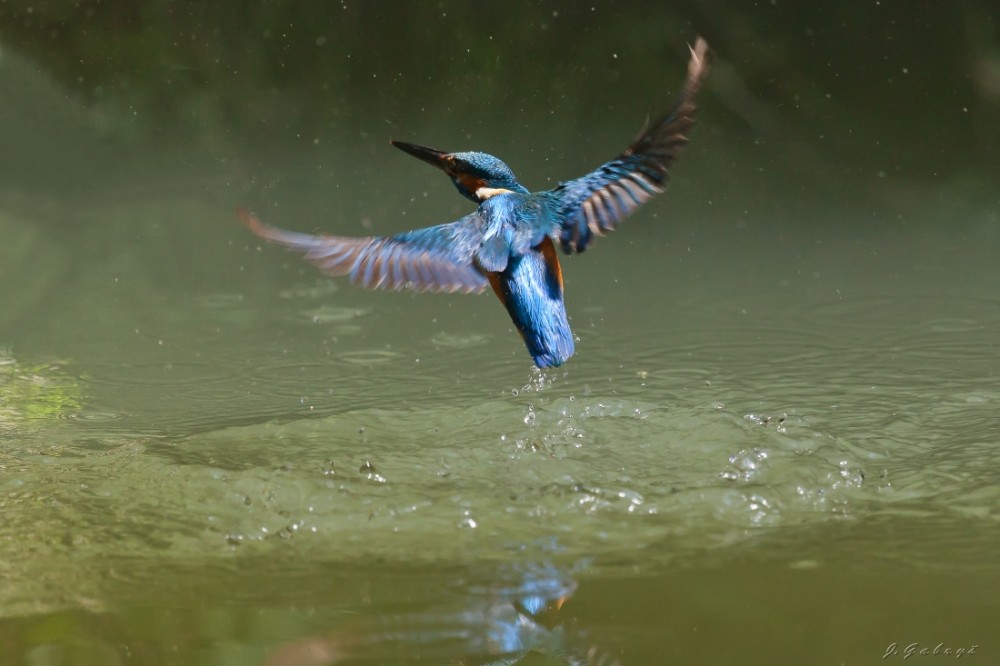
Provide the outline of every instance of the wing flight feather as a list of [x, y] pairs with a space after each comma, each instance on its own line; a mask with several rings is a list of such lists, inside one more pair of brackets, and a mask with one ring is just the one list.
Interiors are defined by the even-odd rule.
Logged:
[[691, 52], [686, 81], [679, 98], [671, 110], [649, 125], [623, 153], [587, 175], [564, 183], [549, 192], [552, 201], [556, 202], [559, 227], [552, 230], [566, 253], [583, 252], [594, 235], [600, 236], [615, 229], [619, 223], [664, 189], [669, 175], [669, 169], [687, 143], [690, 131], [694, 124], [694, 98], [708, 72], [707, 45], [704, 39], [698, 38]]
[[284, 230], [261, 222], [253, 213], [241, 208], [237, 213], [244, 225], [261, 238], [303, 253], [305, 259], [327, 274], [335, 276], [348, 275], [352, 282], [364, 287], [399, 290], [412, 289], [417, 291], [479, 293], [487, 286], [487, 279], [475, 266], [473, 255], [478, 242], [479, 217], [473, 214], [452, 223], [421, 229], [390, 237], [348, 237], [308, 234]]

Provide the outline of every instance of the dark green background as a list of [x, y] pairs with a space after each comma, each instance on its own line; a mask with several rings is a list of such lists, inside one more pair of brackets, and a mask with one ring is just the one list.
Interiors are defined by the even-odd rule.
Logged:
[[[537, 567], [550, 564], [580, 585], [553, 625], [628, 664], [879, 664], [890, 643], [981, 647], [975, 663], [996, 662], [999, 350], [1000, 25], [990, 2], [346, 2], [0, 2], [0, 655], [31, 664], [255, 664], [312, 640], [368, 637], [368, 663], [397, 663], [423, 639], [428, 663], [481, 663], [489, 651], [445, 640], [459, 614], [503, 605]], [[236, 205], [251, 206], [266, 222], [302, 231], [385, 235], [455, 219], [471, 210], [441, 175], [389, 146], [388, 139], [497, 154], [534, 190], [580, 175], [614, 155], [677, 94], [691, 41], [702, 34], [714, 50], [713, 70], [699, 97], [699, 123], [665, 193], [584, 254], [563, 259], [568, 309], [579, 352], [559, 371], [536, 373], [495, 298], [369, 292], [323, 278], [299, 259], [252, 237], [233, 220]], [[524, 664], [565, 663], [549, 653]], [[463, 627], [478, 641], [483, 625]]]
[[[140, 133], [169, 141], [178, 136], [215, 146], [320, 141], [327, 145], [346, 133], [425, 135], [427, 127], [451, 127], [451, 136], [428, 137], [502, 152], [515, 133], [535, 144], [535, 160], [566, 152], [576, 158], [574, 144], [605, 138], [580, 136], [580, 127], [599, 133], [603, 117], [657, 111], [669, 99], [684, 44], [702, 33], [719, 59], [706, 96], [714, 125], [725, 127], [759, 158], [758, 168], [795, 172], [812, 187], [834, 186], [846, 178], [877, 191], [879, 173], [913, 187], [994, 170], [1000, 105], [1000, 70], [995, 9], [987, 2], [920, 3], [894, 2], [791, 3], [785, 2], [530, 2], [492, 6], [469, 3], [383, 3], [153, 2], [5, 2], [0, 5], [0, 45], [30, 57], [43, 76], [52, 77], [69, 97], [108, 110], [113, 138], [117, 123], [136, 125]], [[608, 138], [620, 142], [620, 127], [608, 126]], [[532, 178], [544, 173], [540, 166], [531, 165]]]

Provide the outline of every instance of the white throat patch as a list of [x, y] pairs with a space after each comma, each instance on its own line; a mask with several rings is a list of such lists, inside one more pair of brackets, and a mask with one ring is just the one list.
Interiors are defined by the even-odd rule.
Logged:
[[476, 196], [482, 201], [484, 201], [498, 194], [513, 193], [511, 190], [503, 188], [493, 188], [481, 187], [475, 191]]

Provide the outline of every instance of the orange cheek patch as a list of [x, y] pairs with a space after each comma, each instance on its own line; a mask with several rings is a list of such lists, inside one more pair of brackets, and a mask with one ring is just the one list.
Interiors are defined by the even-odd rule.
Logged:
[[459, 174], [458, 179], [462, 186], [470, 192], [475, 192], [480, 188], [485, 186], [485, 181], [479, 178], [466, 174]]

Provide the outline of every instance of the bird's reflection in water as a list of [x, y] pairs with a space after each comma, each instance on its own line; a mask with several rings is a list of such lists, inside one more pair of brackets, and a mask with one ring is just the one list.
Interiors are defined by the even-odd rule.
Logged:
[[513, 666], [517, 664], [565, 664], [573, 666], [615, 666], [620, 663], [611, 655], [591, 643], [583, 629], [567, 622], [560, 612], [564, 602], [575, 593], [577, 585], [570, 571], [546, 564], [512, 566], [497, 578], [502, 582], [488, 586], [458, 582], [447, 591], [448, 601], [416, 611], [377, 616], [362, 620], [352, 620], [321, 635], [310, 636], [284, 645], [274, 651], [265, 662], [266, 666], [322, 666], [381, 663], [421, 664], [428, 663], [468, 666]]

